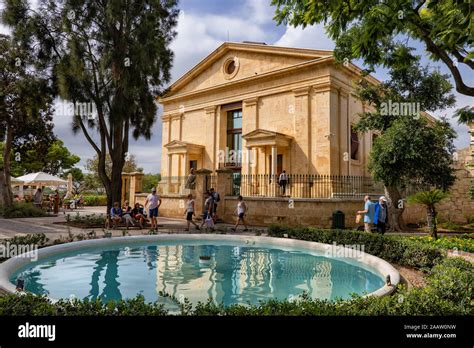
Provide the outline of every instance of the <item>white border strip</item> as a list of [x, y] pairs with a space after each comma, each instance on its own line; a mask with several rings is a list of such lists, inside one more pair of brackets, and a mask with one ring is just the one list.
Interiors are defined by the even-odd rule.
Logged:
[[[38, 261], [42, 259], [54, 256], [58, 254], [79, 251], [85, 251], [89, 248], [110, 247], [115, 245], [134, 244], [165, 241], [217, 241], [225, 244], [235, 242], [249, 244], [252, 246], [278, 246], [297, 251], [307, 251], [316, 253], [319, 255], [324, 256], [328, 248], [334, 248], [334, 245], [305, 241], [294, 239], [254, 236], [203, 234], [165, 234], [161, 235], [155, 235], [120, 237], [87, 240], [56, 245], [39, 249], [38, 252]], [[364, 252], [360, 251], [358, 259], [350, 258], [339, 258], [343, 261], [366, 267], [366, 269], [375, 271], [384, 279], [389, 274], [391, 281], [391, 285], [385, 285], [377, 290], [364, 296], [382, 296], [390, 294], [394, 291], [400, 280], [399, 272], [389, 263], [382, 259]], [[18, 270], [30, 264], [30, 258], [23, 254], [14, 257], [0, 264], [0, 288], [11, 293], [16, 293], [16, 287], [10, 281], [10, 277]], [[346, 255], [350, 255], [355, 250], [340, 247]]]

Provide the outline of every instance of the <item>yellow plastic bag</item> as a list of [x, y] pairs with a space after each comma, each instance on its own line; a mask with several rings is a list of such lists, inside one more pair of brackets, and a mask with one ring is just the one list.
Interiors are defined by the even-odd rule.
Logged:
[[361, 214], [357, 214], [356, 217], [356, 224], [360, 223], [362, 219], [362, 215]]

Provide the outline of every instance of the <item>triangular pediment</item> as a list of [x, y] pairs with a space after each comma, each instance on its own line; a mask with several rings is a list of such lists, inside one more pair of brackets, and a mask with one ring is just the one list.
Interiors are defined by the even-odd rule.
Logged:
[[279, 137], [292, 138], [291, 136], [281, 133], [262, 129], [259, 129], [252, 131], [242, 136], [245, 139], [268, 138], [269, 137]]
[[[261, 44], [245, 43], [236, 43], [226, 42], [220, 46], [185, 74], [172, 85], [169, 92], [166, 97], [193, 92], [230, 83], [258, 75], [275, 71], [320, 58], [332, 56], [332, 51], [280, 47]], [[225, 67], [230, 61], [234, 61], [234, 65], [233, 73], [229, 73]]]
[[246, 141], [246, 146], [250, 147], [259, 146], [270, 146], [274, 145], [281, 146], [289, 146], [290, 142], [292, 141], [293, 137], [282, 133], [261, 129], [257, 129], [246, 134], [242, 136]]

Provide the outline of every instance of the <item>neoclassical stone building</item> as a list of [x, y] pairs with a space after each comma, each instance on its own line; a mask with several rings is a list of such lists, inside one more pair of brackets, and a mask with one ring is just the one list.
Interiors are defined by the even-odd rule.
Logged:
[[[160, 100], [164, 108], [163, 119], [162, 177], [182, 177], [188, 175], [190, 168], [214, 170], [226, 167], [242, 174], [279, 174], [284, 168], [288, 173], [306, 174], [368, 176], [366, 165], [368, 154], [372, 145], [372, 134], [359, 135], [351, 131], [351, 126], [365, 106], [351, 94], [355, 80], [361, 79], [361, 70], [351, 63], [336, 65], [331, 51], [278, 47], [255, 43], [239, 43], [225, 42], [172, 85], [168, 94]], [[375, 78], [368, 76], [369, 82], [378, 83]]]

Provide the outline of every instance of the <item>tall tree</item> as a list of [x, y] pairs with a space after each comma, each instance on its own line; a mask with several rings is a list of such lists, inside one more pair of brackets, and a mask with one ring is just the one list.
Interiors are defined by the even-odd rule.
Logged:
[[[452, 74], [458, 92], [470, 96], [474, 96], [474, 86], [469, 86], [461, 73], [460, 64], [474, 72], [474, 7], [472, 1], [458, 0], [404, 0], [392, 1], [370, 0], [363, 1], [345, 0], [272, 0], [272, 4], [277, 6], [276, 17], [277, 23], [288, 23], [295, 26], [306, 26], [321, 23], [325, 24], [329, 37], [336, 42], [335, 56], [340, 61], [349, 61], [356, 58], [362, 58], [372, 69], [374, 65], [391, 65], [396, 57], [392, 54], [397, 40], [404, 36], [421, 41], [432, 60], [443, 62]], [[404, 63], [401, 58], [397, 63]]]
[[[445, 109], [455, 104], [455, 98], [451, 93], [452, 87], [446, 76], [437, 71], [421, 66], [420, 57], [412, 54], [412, 49], [400, 46], [395, 50], [397, 57], [404, 57], [404, 63], [391, 65], [388, 80], [375, 86], [362, 79], [357, 85], [354, 95], [369, 106], [368, 110], [360, 114], [360, 118], [354, 128], [361, 132], [374, 131], [381, 135], [374, 143], [369, 163], [369, 170], [375, 179], [384, 183], [386, 194], [389, 198], [392, 230], [402, 230], [404, 225], [402, 215], [404, 209], [400, 189], [413, 184], [424, 186], [434, 186], [446, 189], [455, 181], [451, 166], [454, 149], [453, 140], [456, 134], [445, 121], [434, 121], [421, 111], [432, 111]], [[399, 111], [405, 106], [410, 106], [412, 113], [395, 112], [391, 107], [396, 107]]]
[[[2, 160], [0, 164], [0, 204], [8, 206], [12, 204], [12, 194], [10, 177], [11, 173], [11, 155], [14, 144], [28, 143], [34, 140], [38, 142], [40, 148], [44, 148], [54, 137], [52, 133], [52, 103], [48, 81], [29, 65], [30, 56], [8, 36], [0, 35], [0, 138], [3, 142]], [[15, 159], [21, 162], [21, 154], [15, 154]]]
[[[13, 142], [11, 154], [11, 176], [20, 176], [29, 173], [41, 171], [49, 173], [53, 175], [61, 175], [65, 172], [73, 168], [75, 164], [79, 162], [80, 158], [76, 155], [70, 153], [70, 152], [61, 140], [46, 141], [46, 144], [42, 138], [24, 141], [24, 137], [18, 136]], [[4, 144], [0, 142], [0, 149], [4, 149]], [[48, 148], [44, 149], [45, 145]]]
[[[32, 8], [26, 1], [6, 0], [3, 21], [13, 28], [13, 33], [36, 58], [38, 68], [48, 71], [61, 98], [77, 105], [72, 129], [82, 132], [99, 157], [98, 172], [107, 194], [108, 206], [121, 198], [121, 175], [129, 145], [129, 133], [135, 138], [143, 136], [149, 140], [157, 109], [155, 100], [164, 91], [164, 87], [169, 81], [173, 55], [169, 46], [175, 35], [174, 28], [177, 22], [177, 0], [135, 0], [113, 1], [103, 0], [83, 2], [72, 0], [57, 1], [53, 0], [40, 1], [37, 9]], [[106, 171], [106, 154], [112, 159], [112, 170], [109, 176]], [[94, 141], [91, 129], [99, 133], [99, 141]]]

